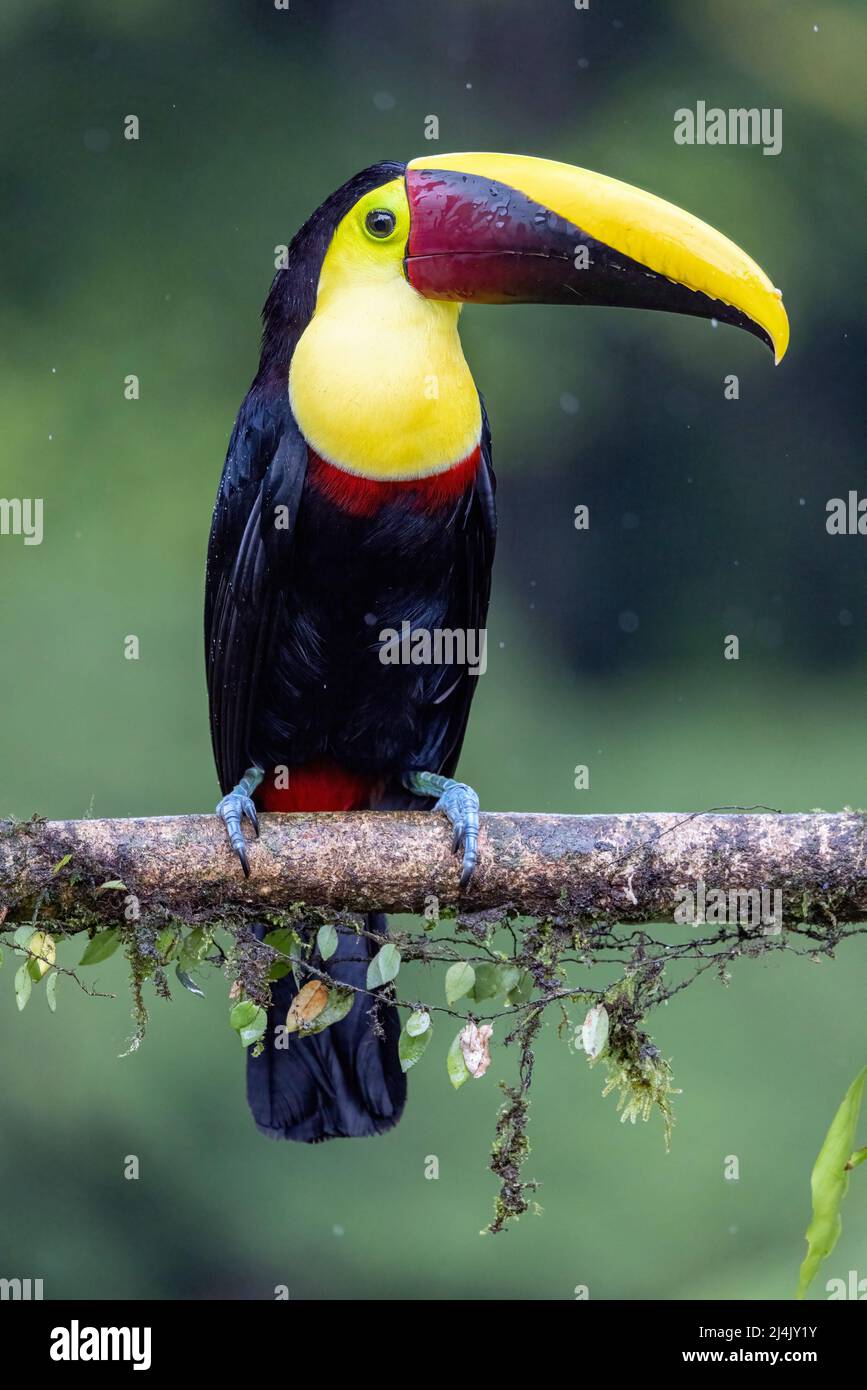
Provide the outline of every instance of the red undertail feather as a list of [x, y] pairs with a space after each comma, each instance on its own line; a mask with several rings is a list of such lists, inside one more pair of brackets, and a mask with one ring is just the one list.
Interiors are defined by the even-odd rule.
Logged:
[[255, 803], [262, 811], [281, 812], [347, 811], [367, 807], [378, 780], [374, 777], [356, 774], [326, 760], [321, 760], [302, 767], [273, 771], [266, 776], [255, 795]]

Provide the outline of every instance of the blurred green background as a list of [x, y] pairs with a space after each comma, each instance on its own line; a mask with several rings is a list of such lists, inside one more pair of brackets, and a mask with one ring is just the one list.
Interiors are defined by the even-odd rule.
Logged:
[[[257, 363], [258, 313], [272, 275], [274, 250], [343, 179], [374, 160], [425, 153], [424, 116], [439, 115], [438, 151], [490, 148], [566, 159], [645, 186], [705, 218], [744, 246], [785, 290], [793, 347], [779, 370], [754, 338], [672, 316], [549, 308], [468, 309], [464, 345], [492, 415], [501, 518], [488, 672], [479, 689], [461, 768], [488, 808], [580, 812], [765, 803], [788, 809], [866, 804], [867, 540], [825, 534], [825, 502], [864, 482], [863, 159], [867, 17], [861, 4], [720, 0], [647, 4], [444, 0], [422, 7], [391, 0], [290, 0], [288, 12], [237, 0], [6, 0], [0, 15], [4, 98], [0, 492], [45, 498], [44, 544], [1, 538], [0, 813], [62, 817], [200, 812], [218, 798], [209, 747], [201, 636], [203, 562], [211, 508], [231, 422]], [[853, 943], [836, 963], [744, 962], [727, 988], [706, 980], [651, 1019], [681, 1088], [673, 1153], [665, 1155], [659, 1121], [624, 1130], [594, 1071], [546, 1031], [538, 1045], [531, 1162], [545, 1212], [498, 1238], [480, 1238], [496, 1187], [485, 1166], [502, 1076], [511, 1078], [516, 1059], [500, 1048], [488, 1078], [453, 1095], [445, 1074], [446, 1027], [411, 1077], [407, 1116], [387, 1138], [310, 1148], [270, 1144], [255, 1133], [244, 1102], [243, 1059], [216, 976], [205, 998], [154, 1003], [145, 1046], [120, 1061], [131, 1026], [121, 962], [92, 971], [116, 1001], [88, 1000], [66, 979], [53, 1017], [40, 995], [18, 1016], [8, 962], [1, 975], [0, 1275], [44, 1278], [46, 1297], [268, 1297], [283, 1283], [295, 1298], [570, 1298], [580, 1283], [596, 1298], [776, 1297], [793, 1292], [809, 1212], [808, 1173], [831, 1115], [864, 1057], [864, 946]], [[710, 105], [782, 107], [783, 152], [674, 145], [673, 111], [701, 99]], [[822, 1278], [867, 1270], [867, 1192], [855, 1176], [841, 1242]], [[725, 634], [741, 636], [740, 661], [723, 661]], [[591, 790], [573, 790], [575, 764], [590, 764]], [[573, 529], [576, 504], [591, 506], [590, 533]], [[122, 139], [124, 116], [140, 117], [140, 141]], [[740, 401], [723, 399], [726, 373], [740, 376]], [[123, 1180], [126, 1154], [141, 1158], [140, 1181]], [[126, 374], [141, 377], [141, 400], [124, 400]], [[740, 1182], [724, 1181], [725, 1156], [740, 1157]], [[140, 661], [123, 659], [125, 635], [140, 637]], [[440, 1158], [440, 1180], [424, 1180], [426, 1155]]]

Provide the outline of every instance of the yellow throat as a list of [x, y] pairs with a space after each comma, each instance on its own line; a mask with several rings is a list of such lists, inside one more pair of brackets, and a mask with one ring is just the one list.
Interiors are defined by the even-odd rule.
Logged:
[[[481, 413], [477, 390], [464, 357], [458, 330], [459, 304], [425, 299], [407, 283], [402, 269], [410, 217], [402, 178], [366, 194], [339, 224], [323, 262], [314, 314], [295, 348], [289, 374], [290, 403], [297, 423], [308, 443], [323, 459], [347, 471], [383, 481], [425, 476], [445, 470], [467, 457], [480, 441]], [[389, 209], [395, 216], [394, 232], [386, 240], [375, 239], [365, 231], [365, 218], [371, 209]]]

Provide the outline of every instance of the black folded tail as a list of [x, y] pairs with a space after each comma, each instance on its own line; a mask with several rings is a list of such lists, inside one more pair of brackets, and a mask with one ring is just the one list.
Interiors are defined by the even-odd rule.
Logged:
[[[393, 1005], [377, 1010], [385, 1037], [375, 1036], [369, 1014], [372, 1003], [370, 995], [358, 995], [347, 1017], [317, 1034], [283, 1036], [281, 1046], [275, 1046], [275, 1028], [285, 1023], [287, 1011], [297, 989], [291, 973], [273, 984], [264, 1052], [258, 1057], [247, 1054], [247, 1098], [258, 1129], [270, 1137], [311, 1143], [338, 1137], [361, 1137], [385, 1132], [399, 1121], [406, 1100], [406, 1079], [398, 1060], [399, 1015]], [[368, 961], [378, 948], [376, 942], [347, 930], [339, 930], [339, 946], [324, 968], [339, 983], [365, 988]], [[382, 934], [387, 921], [381, 913], [368, 917], [369, 930]]]

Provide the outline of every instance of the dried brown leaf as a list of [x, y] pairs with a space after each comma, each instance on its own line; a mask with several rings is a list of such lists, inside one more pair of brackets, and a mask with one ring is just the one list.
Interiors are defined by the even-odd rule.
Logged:
[[328, 1003], [329, 993], [325, 984], [318, 980], [313, 980], [304, 985], [292, 1001], [286, 1018], [286, 1031], [292, 1033], [313, 1022], [323, 1011]]

